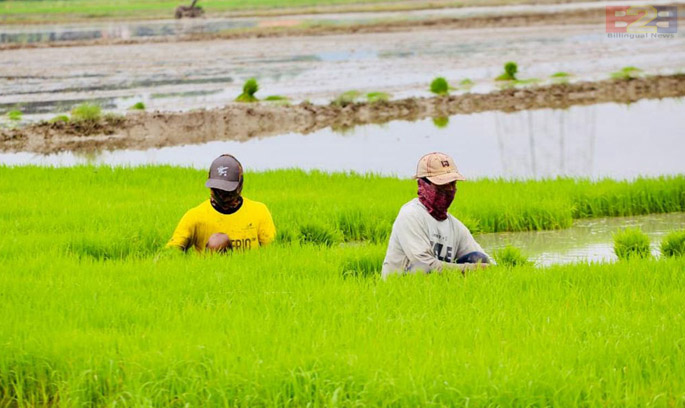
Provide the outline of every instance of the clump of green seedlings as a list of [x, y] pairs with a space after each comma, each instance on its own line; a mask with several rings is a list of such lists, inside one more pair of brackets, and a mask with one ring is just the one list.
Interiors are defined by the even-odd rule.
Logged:
[[430, 91], [435, 94], [440, 96], [444, 96], [449, 94], [450, 87], [447, 81], [444, 77], [437, 77], [431, 82], [430, 87]]
[[674, 231], [668, 234], [662, 241], [660, 246], [661, 254], [667, 257], [685, 256], [685, 230], [680, 230], [678, 231]]
[[289, 101], [289, 98], [284, 96], [278, 95], [272, 95], [268, 96], [263, 100], [268, 101]]
[[449, 124], [449, 117], [443, 116], [439, 117], [432, 118], [433, 124], [438, 128], [443, 129], [441, 128], [446, 128]]
[[459, 83], [459, 89], [467, 92], [471, 90], [475, 84], [471, 79], [467, 78], [462, 80]]
[[516, 76], [518, 72], [518, 65], [514, 62], [510, 61], [504, 64], [504, 72], [497, 77], [496, 76], [496, 81], [517, 81], [518, 79]]
[[565, 84], [569, 82], [571, 76], [572, 75], [566, 72], [560, 71], [550, 75], [550, 78], [554, 84]]
[[71, 120], [77, 122], [94, 122], [100, 119], [102, 114], [101, 107], [95, 104], [88, 103], [84, 103], [77, 106], [71, 110]]
[[361, 97], [362, 93], [356, 90], [351, 90], [345, 92], [341, 94], [332, 101], [331, 104], [337, 106], [344, 107], [354, 103]]
[[530, 265], [531, 263], [528, 258], [528, 257], [523, 254], [519, 248], [509, 245], [505, 247], [495, 251], [493, 255], [498, 265], [509, 267], [514, 267]]
[[144, 110], [146, 109], [146, 105], [142, 102], [137, 102], [128, 109], [133, 110]]
[[12, 109], [14, 110], [10, 110], [7, 114], [8, 119], [13, 122], [17, 122], [21, 121], [23, 115], [22, 111], [17, 109]]
[[57, 115], [49, 120], [48, 122], [51, 123], [68, 123], [69, 121], [69, 117], [66, 115]]
[[629, 80], [637, 78], [641, 76], [643, 71], [637, 67], [631, 66], [625, 66], [621, 70], [611, 73], [611, 78], [617, 80]]
[[614, 234], [613, 238], [614, 242], [614, 251], [616, 255], [620, 260], [624, 260], [632, 258], [646, 258], [651, 256], [650, 247], [650, 241], [648, 236], [639, 228], [628, 228]]
[[234, 101], [248, 103], [258, 102], [259, 100], [255, 95], [259, 89], [258, 81], [254, 78], [250, 78], [244, 83], [243, 87], [243, 91]]
[[366, 98], [368, 102], [372, 103], [379, 102], [384, 102], [388, 101], [391, 97], [391, 95], [387, 93], [383, 92], [371, 92], [366, 94]]
[[326, 225], [309, 223], [311, 224], [306, 224], [300, 227], [300, 242], [305, 243], [320, 245], [329, 246], [339, 243], [343, 241], [340, 231], [334, 229]]

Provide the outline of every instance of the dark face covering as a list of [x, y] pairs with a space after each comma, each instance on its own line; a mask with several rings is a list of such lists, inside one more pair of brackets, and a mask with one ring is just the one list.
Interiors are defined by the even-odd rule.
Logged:
[[243, 200], [240, 194], [242, 190], [242, 181], [237, 189], [231, 192], [215, 189], [211, 189], [211, 195], [210, 200], [213, 208], [223, 214], [232, 214], [239, 210], [242, 205]]
[[447, 211], [455, 196], [456, 189], [443, 189], [422, 179], [418, 179], [418, 196], [420, 201], [427, 209], [430, 215], [438, 221], [444, 221], [447, 217]]

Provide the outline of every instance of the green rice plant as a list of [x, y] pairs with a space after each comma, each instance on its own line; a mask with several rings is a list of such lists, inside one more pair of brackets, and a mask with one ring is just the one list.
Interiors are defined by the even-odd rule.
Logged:
[[66, 115], [57, 115], [49, 120], [48, 122], [51, 123], [65, 123], [69, 122], [69, 117]]
[[381, 251], [374, 247], [370, 252], [367, 248], [359, 248], [343, 259], [340, 265], [341, 273], [342, 277], [364, 277], [366, 278], [380, 275], [385, 254]]
[[651, 256], [650, 247], [650, 241], [648, 236], [638, 228], [627, 228], [614, 234], [614, 251], [618, 258], [622, 260], [638, 257], [639, 258], [646, 258]]
[[667, 257], [681, 256], [679, 257], [685, 256], [685, 230], [681, 230], [679, 231], [673, 231], [666, 236], [662, 241], [660, 247], [662, 256], [663, 255]]
[[71, 120], [77, 122], [91, 122], [98, 121], [101, 117], [101, 107], [95, 104], [84, 103], [77, 106], [71, 110]]
[[340, 233], [340, 232], [326, 225], [313, 223], [309, 223], [301, 226], [300, 229], [300, 242], [306, 244], [310, 243], [313, 244], [329, 246], [342, 242], [343, 238]]
[[289, 101], [289, 98], [284, 96], [276, 95], [272, 95], [268, 96], [263, 100], [268, 101]]
[[449, 89], [450, 89], [449, 85], [447, 81], [444, 77], [437, 77], [431, 82], [430, 87], [430, 91], [434, 94], [441, 96], [449, 95]]
[[146, 105], [142, 102], [137, 102], [128, 109], [131, 110], [144, 110], [146, 109]]
[[351, 90], [345, 92], [341, 94], [332, 101], [331, 104], [337, 106], [344, 107], [356, 102], [360, 98], [362, 94], [360, 91], [355, 90]]
[[471, 79], [467, 78], [460, 81], [458, 89], [465, 91], [467, 91], [467, 92], [471, 90], [475, 84]]
[[366, 94], [366, 98], [369, 103], [382, 102], [388, 101], [391, 97], [391, 95], [387, 93], [383, 92], [371, 92]]
[[449, 124], [449, 117], [443, 116], [442, 117], [438, 117], [432, 118], [433, 124], [438, 128], [443, 129], [441, 128], [446, 128]]
[[516, 81], [517, 79], [518, 67], [516, 63], [511, 61], [504, 64], [504, 72], [496, 78], [496, 81]]
[[234, 101], [247, 103], [258, 102], [259, 100], [255, 95], [259, 88], [258, 81], [254, 78], [249, 78], [244, 84], [242, 93]]
[[553, 74], [550, 77], [553, 83], [558, 84], [564, 84], [568, 83], [571, 77], [570, 73], [564, 72], [557, 72]]
[[527, 256], [523, 255], [520, 249], [510, 245], [507, 245], [506, 247], [496, 250], [493, 255], [498, 265], [502, 266], [511, 267], [525, 266], [531, 264]]
[[13, 122], [17, 122], [21, 121], [23, 115], [22, 111], [21, 111], [17, 109], [12, 109], [14, 110], [10, 110], [7, 114], [8, 119]]
[[643, 71], [637, 67], [631, 66], [625, 66], [621, 70], [611, 73], [611, 78], [617, 80], [628, 80], [640, 77]]

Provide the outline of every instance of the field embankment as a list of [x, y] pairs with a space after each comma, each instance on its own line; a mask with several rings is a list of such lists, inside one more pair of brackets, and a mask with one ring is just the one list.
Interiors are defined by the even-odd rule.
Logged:
[[[380, 281], [376, 275], [384, 253], [387, 230], [401, 204], [415, 195], [415, 182], [382, 177], [285, 171], [246, 174], [246, 196], [267, 203], [282, 234], [278, 243], [262, 250], [225, 256], [156, 255], [183, 212], [207, 197], [203, 171], [165, 167], [122, 169], [85, 167], [66, 169], [0, 167], [0, 190], [4, 193], [0, 219], [0, 313], [0, 405], [16, 407], [105, 405], [156, 406], [300, 406], [304, 405], [477, 406], [679, 406], [685, 399], [685, 357], [682, 312], [685, 308], [684, 258], [641, 260], [605, 265], [493, 268], [468, 275], [420, 275]], [[685, 180], [682, 176], [633, 182], [558, 180], [525, 182], [481, 181], [461, 183], [452, 209], [457, 216], [484, 230], [561, 227], [573, 217], [684, 210]], [[318, 238], [337, 235], [366, 244], [336, 245]], [[383, 235], [363, 235], [386, 229]]]
[[474, 93], [428, 98], [413, 98], [385, 101], [352, 103], [344, 105], [316, 105], [304, 103], [298, 105], [250, 104], [233, 104], [220, 109], [178, 113], [138, 113], [119, 118], [105, 117], [93, 122], [46, 122], [13, 129], [0, 130], [0, 151], [28, 151], [47, 153], [69, 150], [76, 151], [110, 150], [123, 148], [142, 149], [187, 144], [194, 144], [217, 140], [244, 140], [293, 132], [308, 133], [330, 126], [342, 128], [371, 123], [382, 123], [394, 120], [413, 120], [495, 110], [507, 112], [545, 108], [562, 109], [577, 105], [586, 105], [611, 102], [628, 103], [643, 99], [681, 97], [685, 95], [685, 74], [668, 75], [621, 80], [613, 80], [559, 84], [521, 88], [511, 88], [482, 94]]

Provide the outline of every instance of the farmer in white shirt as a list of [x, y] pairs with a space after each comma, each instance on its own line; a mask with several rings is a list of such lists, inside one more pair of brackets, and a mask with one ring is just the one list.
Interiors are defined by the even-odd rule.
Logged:
[[472, 269], [487, 267], [491, 261], [463, 223], [447, 212], [457, 190], [456, 182], [465, 180], [464, 176], [459, 172], [452, 158], [442, 153], [429, 153], [419, 160], [415, 177], [418, 182], [418, 196], [403, 206], [394, 222], [385, 259], [383, 263], [382, 274], [384, 278], [393, 273], [406, 273], [457, 270], [463, 272]]

